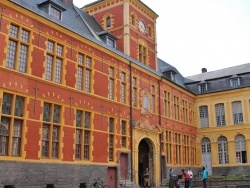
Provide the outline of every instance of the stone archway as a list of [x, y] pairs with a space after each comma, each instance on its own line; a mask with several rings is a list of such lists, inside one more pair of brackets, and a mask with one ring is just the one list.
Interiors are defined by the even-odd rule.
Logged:
[[149, 170], [150, 177], [152, 184], [153, 178], [152, 178], [154, 174], [153, 167], [153, 148], [151, 143], [148, 139], [144, 139], [140, 141], [138, 148], [138, 175], [139, 185], [143, 186], [143, 174], [146, 168], [150, 169]]

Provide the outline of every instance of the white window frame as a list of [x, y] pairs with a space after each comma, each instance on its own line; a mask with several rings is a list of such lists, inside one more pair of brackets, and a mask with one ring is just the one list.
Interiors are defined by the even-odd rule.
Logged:
[[234, 78], [230, 78], [230, 87], [234, 88], [238, 88], [240, 85], [240, 78], [238, 77]]
[[198, 87], [199, 94], [201, 94], [206, 93], [208, 89], [207, 84], [208, 83], [202, 83], [204, 84], [199, 84]]
[[199, 107], [200, 123], [200, 127], [203, 128], [208, 128], [209, 126], [209, 118], [208, 107], [207, 105], [203, 105]]

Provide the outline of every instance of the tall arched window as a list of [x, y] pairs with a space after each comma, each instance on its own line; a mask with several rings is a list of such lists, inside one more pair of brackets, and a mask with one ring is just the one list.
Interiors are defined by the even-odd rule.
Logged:
[[219, 160], [219, 164], [228, 164], [229, 162], [228, 146], [228, 142], [226, 137], [220, 137], [218, 141], [218, 152]]
[[106, 27], [111, 27], [111, 17], [109, 15], [106, 19]]
[[208, 138], [204, 138], [201, 143], [201, 147], [202, 153], [211, 153], [211, 147], [210, 140]]
[[246, 145], [245, 138], [243, 135], [237, 135], [235, 138], [235, 145], [236, 159], [236, 163], [246, 163], [247, 161]]

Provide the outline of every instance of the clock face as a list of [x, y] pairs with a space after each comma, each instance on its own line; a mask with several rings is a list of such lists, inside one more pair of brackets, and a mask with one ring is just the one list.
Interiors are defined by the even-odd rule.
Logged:
[[143, 20], [140, 19], [138, 22], [139, 31], [144, 34], [146, 33], [146, 26]]

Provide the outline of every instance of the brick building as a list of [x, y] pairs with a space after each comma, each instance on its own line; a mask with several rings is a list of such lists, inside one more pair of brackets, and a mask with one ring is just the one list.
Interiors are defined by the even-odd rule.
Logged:
[[[213, 72], [207, 72], [184, 78], [175, 67], [157, 57], [156, 22], [158, 15], [143, 3], [137, 0], [124, 1], [120, 0], [108, 0], [96, 1], [80, 9], [74, 6], [72, 0], [9, 0], [0, 2], [0, 41], [1, 46], [0, 57], [0, 112], [1, 116], [0, 133], [0, 187], [89, 187], [95, 179], [99, 179], [112, 188], [120, 186], [141, 185], [144, 168], [149, 168], [152, 184], [158, 186], [166, 179], [169, 168], [181, 169], [192, 166], [197, 173], [202, 164], [206, 166], [211, 174], [231, 172], [231, 166], [239, 171], [249, 170], [249, 133], [250, 97], [249, 93], [250, 77], [250, 64], [243, 65]], [[228, 146], [234, 149], [229, 151]]]

